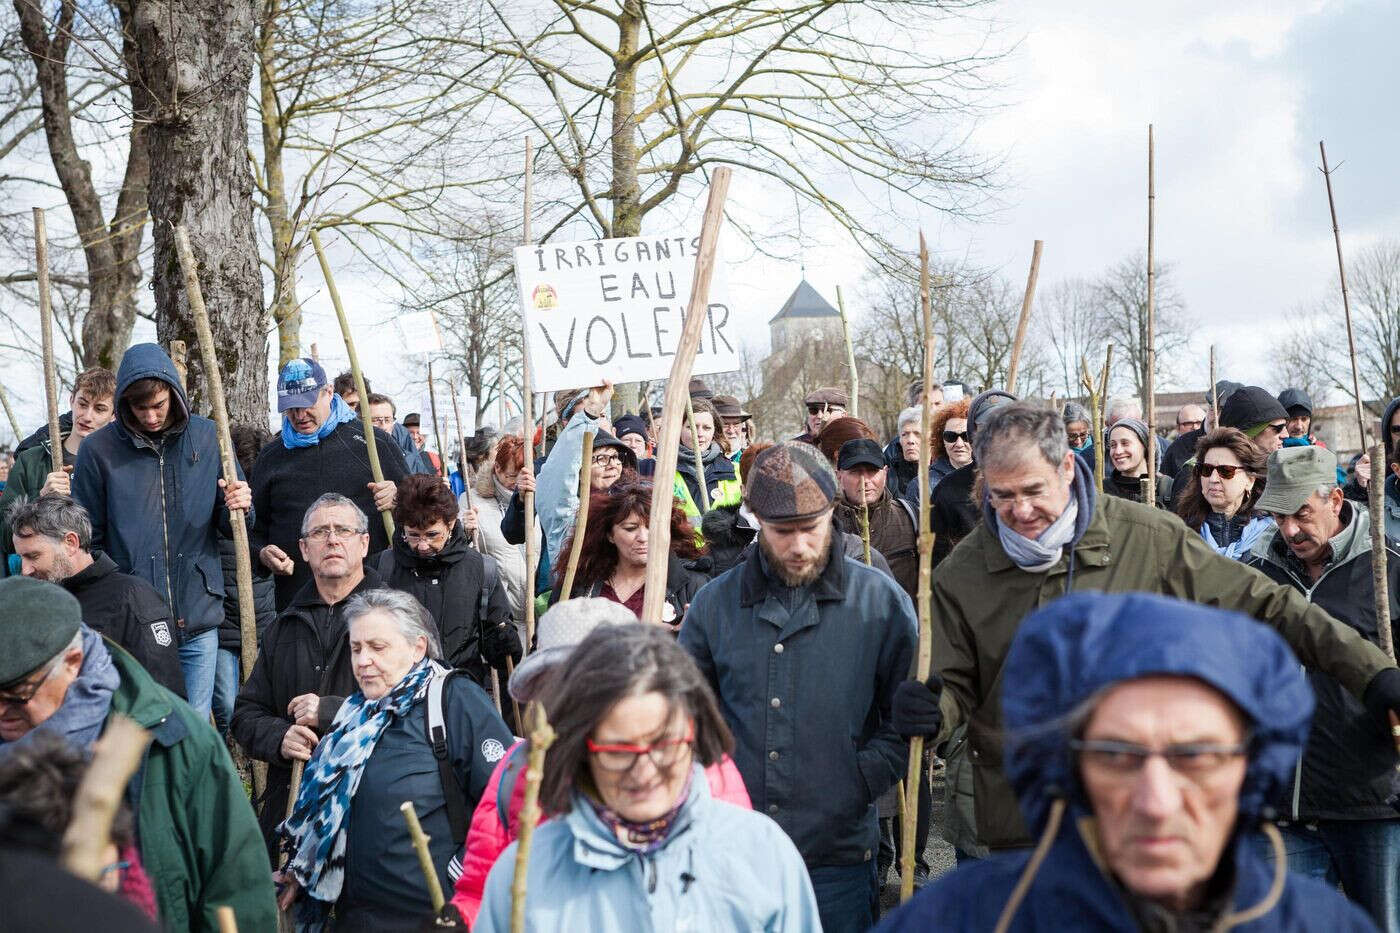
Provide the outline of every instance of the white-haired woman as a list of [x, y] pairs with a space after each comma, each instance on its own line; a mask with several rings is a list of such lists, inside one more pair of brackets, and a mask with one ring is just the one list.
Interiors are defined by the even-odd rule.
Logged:
[[[441, 650], [433, 619], [413, 597], [397, 591], [376, 588], [353, 598], [345, 609], [356, 691], [345, 700], [330, 731], [319, 741], [308, 763], [292, 814], [279, 830], [289, 858], [279, 901], [284, 907], [296, 903], [298, 929], [348, 931], [412, 931], [433, 913], [426, 885], [400, 809], [402, 802], [412, 800], [427, 836], [440, 885], [449, 891], [461, 867], [453, 858], [465, 838], [466, 819], [476, 804], [496, 763], [514, 740], [484, 691], [467, 677], [453, 677], [438, 662]], [[440, 761], [429, 738], [430, 718], [436, 723], [434, 694], [440, 698], [444, 756]]]

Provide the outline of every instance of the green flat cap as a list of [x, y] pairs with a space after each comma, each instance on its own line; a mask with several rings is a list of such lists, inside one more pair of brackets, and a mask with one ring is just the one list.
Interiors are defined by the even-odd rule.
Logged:
[[1336, 456], [1329, 450], [1316, 446], [1283, 447], [1270, 455], [1267, 464], [1266, 488], [1255, 506], [1259, 510], [1279, 515], [1291, 515], [1297, 512], [1321, 485], [1336, 485]]
[[64, 589], [54, 584], [20, 576], [0, 580], [0, 687], [13, 684], [39, 668], [54, 657], [70, 643], [82, 623], [81, 608], [76, 598]]

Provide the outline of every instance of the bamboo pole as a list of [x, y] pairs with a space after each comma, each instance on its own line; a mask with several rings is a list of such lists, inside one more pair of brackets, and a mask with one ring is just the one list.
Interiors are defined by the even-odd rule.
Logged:
[[[1385, 499], [1383, 474], [1377, 467], [1384, 464], [1384, 443], [1377, 443], [1369, 449], [1372, 465], [1372, 477], [1368, 485], [1368, 503], [1371, 522], [1371, 547], [1374, 605], [1379, 640], [1382, 648], [1393, 665], [1397, 660], [1393, 636], [1388, 579], [1388, 559], [1385, 530]], [[1392, 738], [1398, 757], [1400, 754], [1400, 715], [1391, 709], [1388, 714]], [[1396, 809], [1400, 809], [1400, 798], [1392, 797], [1390, 802]], [[1400, 757], [1395, 764], [1396, 778], [1400, 780]]]
[[72, 815], [61, 839], [61, 863], [70, 873], [96, 884], [106, 862], [106, 849], [110, 841], [111, 828], [130, 780], [138, 768], [152, 736], [133, 720], [118, 714], [111, 717], [101, 738], [94, 744], [92, 758], [74, 794]]
[[[1329, 167], [1324, 142], [1319, 140], [1319, 145], [1333, 231], [1350, 357], [1351, 370], [1360, 445], [1365, 449], [1367, 436], [1362, 398], [1360, 390], [1356, 348], [1342, 248]], [[1382, 475], [1373, 461], [1372, 476]]]
[[[710, 508], [706, 477], [704, 469], [703, 452], [699, 448], [699, 441], [698, 430], [695, 424], [695, 416], [692, 398], [687, 390], [686, 401], [686, 410], [691, 428], [691, 442], [697, 475], [697, 482], [700, 492], [700, 503], [702, 515], [709, 512]], [[716, 425], [716, 429], [722, 429], [721, 425]]]
[[0, 407], [2, 405], [12, 431], [17, 446], [22, 437], [19, 425], [11, 407], [9, 400], [2, 383], [0, 383]]
[[[934, 535], [930, 526], [930, 491], [927, 479], [931, 457], [932, 403], [931, 388], [937, 337], [933, 329], [927, 247], [922, 232], [919, 233], [920, 295], [924, 344], [922, 416], [919, 461], [920, 494], [918, 551], [919, 555], [918, 612], [919, 633], [915, 677], [921, 684], [929, 679], [932, 660], [931, 578]], [[915, 736], [910, 739], [908, 768], [904, 784], [905, 792], [901, 830], [902, 836], [900, 901], [907, 901], [913, 894], [917, 818], [919, 805], [918, 792], [923, 770], [924, 736]]]
[[1146, 330], [1144, 337], [1146, 354], [1145, 393], [1146, 420], [1148, 439], [1146, 453], [1147, 479], [1148, 487], [1144, 495], [1144, 504], [1155, 507], [1157, 480], [1155, 390], [1155, 150], [1153, 125], [1148, 125], [1148, 194]]
[[[713, 172], [696, 259], [696, 265], [682, 331], [663, 398], [662, 427], [657, 439], [655, 476], [665, 479], [674, 476], [677, 461], [683, 402], [688, 395], [688, 382], [704, 324], [716, 249], [731, 172], [728, 167], [720, 167]], [[664, 481], [654, 485], [649, 522], [649, 551], [642, 621], [661, 623], [665, 593], [665, 582], [670, 550], [670, 519], [674, 493], [673, 484]]]
[[444, 895], [437, 872], [433, 864], [429, 846], [430, 837], [425, 834], [418, 819], [413, 803], [405, 800], [400, 806], [400, 810], [404, 817], [427, 887], [434, 914], [441, 911], [445, 903]]
[[1034, 241], [1031, 263], [1008, 368], [1006, 387], [1008, 393], [1015, 395], [1020, 360], [1026, 335], [1038, 280], [1038, 273], [1044, 242], [1038, 239]]
[[231, 906], [225, 905], [221, 905], [216, 908], [216, 916], [219, 929], [219, 933], [238, 933], [238, 929], [235, 912]]
[[[535, 533], [535, 497], [532, 491], [521, 495], [525, 529], [525, 558], [526, 564], [524, 601], [526, 642], [522, 649], [527, 653], [532, 650], [535, 628], [535, 596], [538, 553], [538, 540]], [[524, 465], [534, 472], [534, 439], [535, 427], [533, 398], [532, 375], [527, 339], [522, 329], [522, 399], [523, 435], [525, 455]], [[534, 158], [531, 140], [528, 136], [525, 140], [525, 160], [523, 214], [523, 244], [531, 244], [531, 221], [533, 194], [533, 166]], [[518, 710], [516, 721], [520, 726]]]
[[859, 418], [859, 376], [854, 353], [853, 344], [849, 322], [844, 303], [841, 287], [837, 284], [836, 289], [837, 304], [840, 317], [846, 351], [850, 379], [849, 402], [849, 413], [853, 417]]
[[59, 418], [59, 391], [54, 348], [51, 291], [48, 256], [48, 241], [45, 216], [43, 208], [34, 207], [33, 218], [35, 234], [36, 270], [44, 375], [44, 381], [51, 452], [52, 472], [62, 472], [64, 453]]
[[[216, 428], [224, 480], [229, 485], [239, 481], [224, 391], [209, 319], [198, 278], [197, 264], [191, 248], [188, 234], [182, 224], [175, 227], [175, 245], [184, 280], [184, 285], [197, 337], [205, 385], [209, 395]], [[238, 594], [242, 672], [244, 682], [251, 674], [258, 650], [252, 578], [251, 554], [244, 510], [230, 510], [229, 518], [233, 533], [236, 579]]]
[[541, 704], [534, 702], [527, 708], [533, 711], [526, 770], [524, 796], [518, 824], [517, 847], [511, 890], [512, 899], [511, 920], [511, 933], [524, 933], [529, 857], [534, 831], [540, 819], [539, 793], [546, 753], [556, 737]]
[[[310, 239], [317, 256], [340, 327], [346, 347], [358, 397], [365, 402], [359, 406], [372, 477], [377, 484], [384, 481], [376, 444], [369, 406], [367, 402], [369, 393], [362, 373], [349, 324], [325, 254], [317, 230], [313, 227], [310, 231]], [[381, 510], [382, 521], [391, 544], [393, 540], [395, 528], [391, 510]]]
[[[445, 448], [442, 443], [442, 433], [437, 413], [435, 398], [435, 387], [431, 360], [427, 365], [427, 373], [430, 407], [430, 415], [433, 420], [434, 435], [439, 455], [439, 473], [444, 479], [450, 475]], [[464, 466], [461, 470], [464, 484], [466, 483], [466, 472]], [[466, 451], [462, 450], [460, 455], [464, 456]]]
[[585, 432], [582, 444], [582, 454], [578, 482], [578, 495], [579, 499], [571, 542], [571, 546], [560, 596], [558, 602], [563, 602], [570, 598], [586, 531], [591, 495], [591, 462], [594, 446], [594, 433]]

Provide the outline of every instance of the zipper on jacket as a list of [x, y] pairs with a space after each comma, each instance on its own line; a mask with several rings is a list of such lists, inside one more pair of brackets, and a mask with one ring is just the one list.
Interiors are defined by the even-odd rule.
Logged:
[[182, 628], [173, 599], [173, 590], [170, 573], [171, 563], [169, 552], [168, 515], [166, 497], [164, 466], [164, 444], [163, 439], [157, 449], [162, 512], [162, 531], [164, 548], [165, 568], [165, 579], [168, 603], [173, 618], [177, 625]]

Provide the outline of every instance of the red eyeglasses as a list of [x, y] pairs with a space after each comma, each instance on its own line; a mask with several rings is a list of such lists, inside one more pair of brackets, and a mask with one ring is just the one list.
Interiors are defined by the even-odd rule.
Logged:
[[665, 739], [644, 745], [634, 744], [599, 744], [590, 739], [586, 741], [587, 748], [601, 768], [608, 771], [625, 772], [633, 768], [641, 755], [645, 754], [659, 771], [676, 763], [684, 749], [694, 742], [694, 722], [688, 724], [686, 735], [680, 738]]

